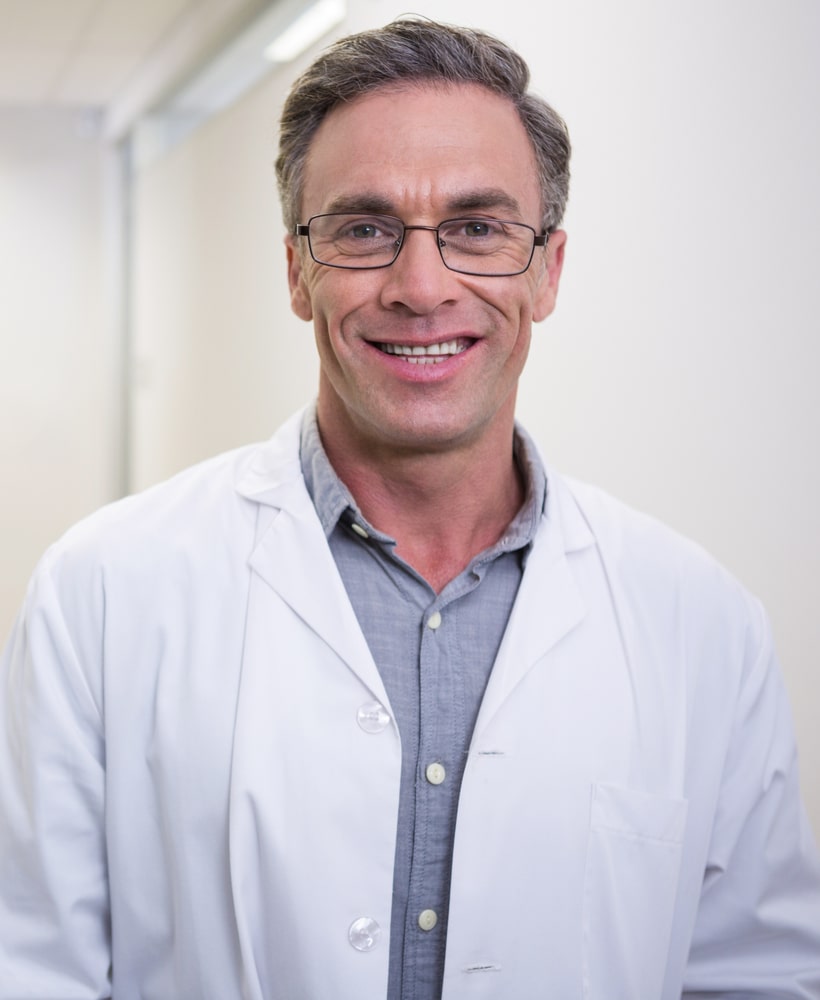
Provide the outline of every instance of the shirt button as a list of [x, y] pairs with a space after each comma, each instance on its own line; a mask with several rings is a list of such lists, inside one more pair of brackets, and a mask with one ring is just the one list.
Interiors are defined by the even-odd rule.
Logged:
[[442, 616], [439, 611], [435, 611], [427, 620], [427, 624], [430, 629], [435, 630], [441, 626], [442, 622]]
[[351, 522], [351, 529], [358, 535], [364, 539], [369, 539], [369, 534], [366, 529], [356, 522]]
[[362, 705], [358, 710], [357, 717], [357, 721], [362, 730], [370, 734], [377, 734], [383, 732], [390, 723], [390, 716], [382, 704], [376, 701], [373, 701]]
[[379, 924], [371, 917], [361, 917], [352, 923], [348, 932], [349, 941], [353, 948], [361, 952], [371, 951], [377, 944], [381, 931]]
[[434, 785], [440, 785], [445, 780], [446, 774], [444, 766], [438, 762], [434, 762], [427, 766], [425, 773], [428, 782]]
[[419, 914], [418, 921], [419, 927], [424, 931], [430, 931], [436, 926], [438, 918], [436, 912], [431, 909], [425, 909]]

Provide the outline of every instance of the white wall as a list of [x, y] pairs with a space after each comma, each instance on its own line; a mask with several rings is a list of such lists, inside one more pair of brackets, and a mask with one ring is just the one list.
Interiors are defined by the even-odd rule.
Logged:
[[[642, 0], [499, 4], [493, 0], [438, 0], [415, 8], [433, 17], [485, 27], [514, 44], [530, 60], [535, 86], [567, 117], [575, 147], [566, 272], [558, 312], [541, 328], [522, 390], [519, 410], [557, 467], [596, 482], [701, 541], [765, 601], [770, 611], [796, 716], [807, 798], [815, 827], [820, 833], [820, 680], [820, 533], [814, 524], [820, 491], [817, 315], [820, 311], [820, 61], [816, 57], [820, 8], [813, 0], [701, 0], [670, 6]], [[294, 67], [279, 74], [138, 179], [137, 342], [141, 381], [137, 389], [135, 483], [142, 485], [212, 451], [265, 434], [315, 388], [310, 330], [287, 314], [280, 225], [272, 171], [275, 117]], [[407, 8], [384, 0], [353, 0], [344, 32], [383, 23]]]
[[311, 329], [294, 321], [289, 309], [285, 274], [282, 224], [273, 171], [276, 148], [276, 118], [283, 87], [274, 78], [228, 113], [215, 118], [163, 159], [136, 173], [134, 196], [134, 348], [135, 370], [131, 483], [136, 489], [162, 478], [189, 463], [235, 445], [269, 436], [273, 428], [307, 399], [317, 380]]
[[85, 119], [73, 112], [43, 112], [0, 110], [0, 354], [0, 503], [0, 644], [8, 631], [35, 562], [46, 546], [72, 523], [110, 498], [114, 492], [115, 463], [112, 451], [112, 353], [107, 334], [103, 248], [105, 239], [104, 211], [106, 156]]

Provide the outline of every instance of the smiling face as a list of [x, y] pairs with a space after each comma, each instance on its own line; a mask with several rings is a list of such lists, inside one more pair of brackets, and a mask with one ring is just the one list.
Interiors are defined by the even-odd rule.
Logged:
[[[510, 442], [517, 384], [528, 353], [532, 322], [545, 318], [554, 307], [563, 253], [564, 233], [553, 233], [546, 250], [537, 247], [529, 271], [513, 277], [474, 277], [450, 271], [443, 264], [432, 232], [410, 231], [398, 258], [390, 267], [372, 270], [339, 269], [317, 264], [294, 236], [287, 239], [291, 301], [296, 315], [313, 322], [320, 360], [319, 422], [328, 452], [348, 456], [448, 450], [495, 438]], [[382, 89], [334, 109], [323, 122], [312, 143], [306, 167], [301, 219], [332, 212], [363, 212], [395, 216], [408, 225], [434, 226], [455, 216], [479, 220], [490, 217], [526, 223], [540, 232], [541, 206], [534, 152], [514, 107], [506, 100], [478, 86], [422, 86]]]

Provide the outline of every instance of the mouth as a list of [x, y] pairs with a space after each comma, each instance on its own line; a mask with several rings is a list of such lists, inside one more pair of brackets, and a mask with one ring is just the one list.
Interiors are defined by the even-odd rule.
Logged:
[[474, 341], [469, 338], [459, 338], [451, 340], [427, 345], [410, 344], [374, 343], [374, 346], [384, 353], [397, 357], [411, 364], [439, 364], [466, 351]]

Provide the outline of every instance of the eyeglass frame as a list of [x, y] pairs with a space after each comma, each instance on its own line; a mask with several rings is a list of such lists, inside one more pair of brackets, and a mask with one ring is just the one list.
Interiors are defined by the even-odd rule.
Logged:
[[[478, 277], [509, 277], [524, 274], [531, 266], [536, 247], [546, 247], [553, 229], [549, 229], [539, 235], [535, 228], [526, 223], [510, 220], [497, 219], [493, 217], [457, 217], [443, 220], [437, 226], [407, 225], [398, 217], [376, 213], [337, 212], [333, 213], [320, 213], [309, 218], [306, 224], [295, 224], [293, 235], [299, 237], [307, 237], [309, 251], [312, 259], [321, 266], [350, 270], [374, 270], [387, 268], [395, 263], [405, 243], [406, 233], [414, 230], [436, 232], [436, 244], [444, 267], [454, 273]], [[448, 264], [443, 252], [444, 243], [439, 232], [441, 227], [459, 221], [472, 222], [484, 221], [516, 226], [530, 230], [534, 239], [526, 265], [517, 271], [496, 273], [464, 271]], [[397, 240], [395, 253], [390, 261], [382, 264], [362, 265], [338, 264], [320, 260], [315, 256], [310, 235], [310, 225], [314, 220], [322, 218], [351, 216], [355, 217], [360, 215], [364, 218], [389, 219], [400, 224], [402, 228], [401, 238]]]

